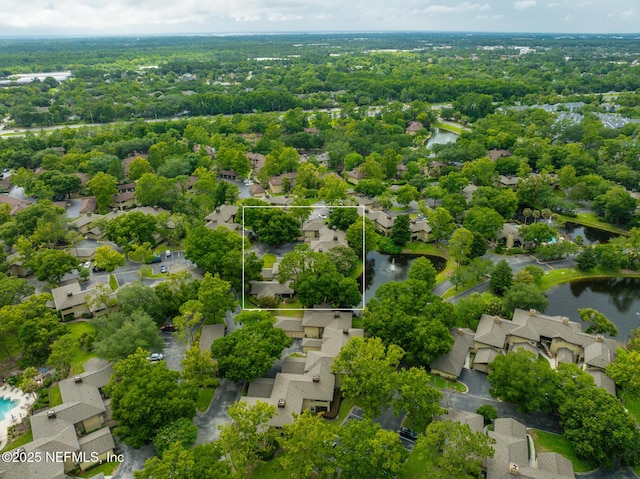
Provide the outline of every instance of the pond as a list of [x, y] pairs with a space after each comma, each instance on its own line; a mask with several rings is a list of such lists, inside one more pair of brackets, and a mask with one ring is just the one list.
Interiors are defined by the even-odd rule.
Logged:
[[582, 225], [567, 222], [564, 227], [558, 229], [560, 233], [564, 235], [568, 239], [574, 241], [577, 236], [581, 236], [584, 240], [584, 244], [605, 244], [612, 238], [618, 236], [616, 233], [606, 231]]
[[599, 311], [616, 324], [619, 330], [618, 340], [626, 342], [629, 332], [640, 327], [640, 278], [612, 278], [598, 280], [592, 279], [572, 282], [555, 287], [547, 293], [549, 301], [548, 314], [553, 315], [567, 316], [574, 321], [581, 322], [577, 312], [578, 308], [592, 308]]
[[433, 145], [438, 144], [443, 144], [452, 143], [456, 141], [459, 135], [451, 131], [446, 130], [438, 128], [433, 128], [430, 136], [427, 142], [427, 148], [429, 148]]
[[391, 281], [401, 281], [406, 280], [411, 263], [420, 256], [426, 256], [432, 263], [438, 272], [443, 270], [446, 265], [446, 259], [436, 256], [407, 254], [391, 255], [383, 254], [375, 251], [368, 254], [365, 271], [365, 303], [371, 298], [375, 296], [377, 289], [384, 284]]

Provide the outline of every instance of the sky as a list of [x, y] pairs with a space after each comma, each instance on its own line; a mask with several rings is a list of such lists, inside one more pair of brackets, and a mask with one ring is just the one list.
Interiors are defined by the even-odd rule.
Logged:
[[0, 36], [26, 35], [30, 36], [49, 35], [195, 34], [284, 32], [431, 31], [568, 33], [640, 33], [640, 0], [334, 0], [18, 0], [0, 0]]

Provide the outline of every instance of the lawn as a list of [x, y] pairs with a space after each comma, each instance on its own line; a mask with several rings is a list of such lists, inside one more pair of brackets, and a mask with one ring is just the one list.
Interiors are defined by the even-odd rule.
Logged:
[[562, 220], [573, 223], [591, 227], [602, 230], [621, 234], [625, 235], [629, 233], [621, 228], [611, 224], [605, 222], [600, 219], [593, 213], [578, 213], [576, 218], [571, 217], [562, 215], [559, 215]]
[[[93, 353], [85, 351], [77, 347], [74, 355], [72, 359], [72, 374], [79, 374], [84, 372], [83, 365], [87, 360], [95, 356]], [[71, 333], [77, 340], [83, 333], [93, 331], [93, 326], [89, 323], [85, 321], [80, 321], [67, 324]]]
[[118, 289], [119, 285], [116, 277], [114, 274], [110, 274], [109, 277], [109, 285], [112, 290], [115, 291]]
[[436, 285], [447, 279], [456, 267], [455, 261], [450, 258], [448, 250], [444, 244], [436, 243], [425, 243], [421, 241], [415, 241], [406, 244], [402, 250], [402, 254], [420, 254], [443, 257], [447, 261], [444, 269], [437, 274], [436, 279]]
[[286, 479], [290, 478], [290, 473], [284, 470], [276, 460], [270, 460], [272, 461], [262, 462], [258, 463], [258, 464], [248, 476], [248, 477], [258, 479]]
[[198, 411], [203, 412], [207, 410], [210, 404], [216, 389], [214, 386], [209, 388], [202, 388], [198, 390], [198, 395], [196, 405]]
[[276, 261], [277, 257], [273, 254], [267, 253], [262, 257], [263, 261], [263, 267], [266, 268], [271, 268]]
[[290, 303], [286, 303], [279, 305], [277, 311], [274, 313], [279, 316], [294, 317], [303, 317], [304, 312], [302, 304], [298, 300]]
[[13, 450], [30, 442], [33, 441], [33, 434], [31, 429], [25, 433], [6, 445], [2, 452], [6, 451]]
[[617, 278], [626, 277], [640, 277], [640, 273], [624, 272], [615, 272], [597, 267], [591, 271], [585, 272], [572, 268], [571, 269], [567, 268], [557, 269], [547, 272], [540, 281], [539, 285], [542, 290], [545, 290], [557, 285], [576, 280], [590, 278], [609, 278], [613, 277]]
[[624, 399], [624, 405], [630, 413], [634, 416], [637, 423], [640, 423], [640, 396], [627, 395]]
[[77, 473], [77, 477], [86, 478], [93, 477], [100, 473], [103, 473], [105, 477], [111, 476], [115, 473], [116, 469], [119, 465], [119, 463], [114, 461], [101, 464], [88, 470]]
[[436, 375], [430, 374], [430, 383], [436, 387], [440, 389], [449, 390], [454, 390], [460, 392], [465, 392], [468, 390], [464, 384], [457, 381], [450, 381]]
[[49, 388], [49, 406], [52, 407], [62, 404], [62, 401], [60, 389], [59, 385], [57, 385]]
[[403, 469], [398, 476], [399, 479], [417, 479], [425, 477], [426, 465], [429, 460], [429, 456], [422, 456], [417, 453], [415, 448], [411, 453]]
[[359, 278], [362, 273], [363, 273], [364, 269], [364, 263], [362, 260], [358, 260], [358, 263], [354, 266], [352, 270], [349, 274], [348, 277], [355, 279]]
[[577, 457], [570, 441], [563, 436], [556, 434], [534, 429], [533, 428], [532, 433], [537, 455], [541, 452], [556, 452], [567, 458], [572, 462], [575, 472], [586, 472], [594, 469], [587, 462]]

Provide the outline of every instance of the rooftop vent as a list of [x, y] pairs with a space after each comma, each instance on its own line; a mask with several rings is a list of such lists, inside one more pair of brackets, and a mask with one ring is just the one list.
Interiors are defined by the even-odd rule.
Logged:
[[458, 328], [457, 330], [457, 334], [459, 335], [463, 335], [465, 334], [463, 329], [462, 328]]
[[349, 334], [349, 328], [343, 328], [343, 334]]
[[74, 375], [74, 382], [77, 383], [82, 383], [82, 377], [80, 375], [76, 375], [75, 377]]
[[495, 323], [499, 323], [501, 322], [501, 318], [498, 316], [494, 316], [494, 321]]
[[562, 317], [562, 323], [566, 325], [570, 324], [569, 323], [569, 319], [566, 317]]
[[340, 318], [340, 313], [339, 311], [335, 311], [334, 313], [334, 317], [337, 319], [338, 318]]
[[279, 399], [278, 402], [278, 407], [280, 408], [284, 408], [286, 405], [286, 400], [284, 399]]
[[603, 342], [604, 340], [604, 336], [600, 334], [597, 334], [596, 337], [596, 341], [599, 342]]
[[73, 296], [73, 292], [71, 291], [67, 291], [67, 297], [69, 297]]
[[530, 309], [529, 314], [529, 316], [533, 316], [537, 314], [537, 311], [534, 309]]
[[47, 417], [50, 419], [54, 419], [56, 418], [56, 414], [55, 410], [52, 409], [47, 411]]
[[514, 463], [510, 463], [509, 466], [509, 473], [513, 475], [519, 475], [519, 467], [518, 465]]
[[320, 381], [320, 375], [318, 374], [313, 374], [312, 381], [315, 383], [319, 383]]

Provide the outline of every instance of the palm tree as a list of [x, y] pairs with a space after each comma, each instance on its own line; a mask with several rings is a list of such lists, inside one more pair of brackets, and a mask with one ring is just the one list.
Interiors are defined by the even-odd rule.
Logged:
[[542, 217], [546, 220], [549, 220], [551, 217], [552, 213], [550, 209], [546, 208], [543, 208], [541, 212]]
[[529, 208], [524, 208], [522, 213], [526, 224], [528, 219], [531, 215], [532, 214], [532, 210]]
[[536, 223], [538, 219], [541, 215], [541, 212], [538, 210], [533, 210], [532, 215], [535, 221]]

